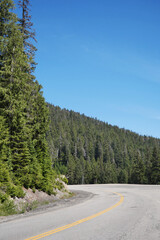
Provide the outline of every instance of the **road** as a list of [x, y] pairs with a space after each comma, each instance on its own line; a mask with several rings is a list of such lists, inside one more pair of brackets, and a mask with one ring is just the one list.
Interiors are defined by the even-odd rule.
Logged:
[[52, 208], [44, 212], [4, 222], [0, 224], [0, 240], [36, 240], [40, 239], [47, 240], [122, 240], [148, 240], [152, 239], [156, 240], [160, 240], [160, 186], [113, 184], [108, 184], [104, 185], [85, 185], [69, 186], [70, 190], [78, 190], [90, 192], [93, 195], [90, 195], [81, 201], [74, 201], [68, 200], [68, 204], [56, 208]]

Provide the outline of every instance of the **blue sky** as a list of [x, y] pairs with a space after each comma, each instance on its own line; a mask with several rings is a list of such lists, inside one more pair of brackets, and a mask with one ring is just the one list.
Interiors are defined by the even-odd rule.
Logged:
[[160, 0], [153, 0], [89, 0], [33, 0], [32, 3], [32, 20], [36, 30], [38, 51], [36, 57], [38, 63], [37, 68], [35, 73], [38, 81], [42, 84], [45, 98], [48, 102], [61, 107], [76, 111], [120, 127], [131, 130], [140, 134], [152, 136], [160, 138], [160, 13]]

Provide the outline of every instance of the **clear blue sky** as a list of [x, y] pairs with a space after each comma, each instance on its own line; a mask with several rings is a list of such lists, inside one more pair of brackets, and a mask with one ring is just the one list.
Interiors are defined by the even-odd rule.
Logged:
[[134, 131], [140, 134], [152, 136], [160, 138], [160, 0], [49, 0], [32, 0], [32, 19], [37, 36], [38, 43], [37, 46], [38, 50], [36, 60], [38, 64], [36, 71], [37, 80], [42, 84], [45, 98], [48, 102], [61, 107], [76, 111], [120, 127]]

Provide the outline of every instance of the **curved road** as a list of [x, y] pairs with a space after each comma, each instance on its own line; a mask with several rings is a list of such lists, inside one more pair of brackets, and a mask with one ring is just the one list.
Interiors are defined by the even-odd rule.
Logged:
[[83, 185], [69, 186], [70, 190], [78, 190], [90, 192], [92, 197], [87, 197], [86, 200], [78, 201], [69, 200], [70, 203], [58, 208], [52, 208], [44, 212], [14, 219], [0, 224], [0, 240], [36, 240], [40, 239], [47, 240], [98, 240], [148, 240], [152, 239], [156, 240], [160, 240], [160, 186], [137, 185], [109, 184], [104, 185]]

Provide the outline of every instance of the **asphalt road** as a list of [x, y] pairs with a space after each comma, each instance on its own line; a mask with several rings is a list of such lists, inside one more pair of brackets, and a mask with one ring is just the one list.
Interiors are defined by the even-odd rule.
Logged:
[[70, 186], [70, 190], [78, 190], [90, 192], [86, 195], [82, 193], [83, 197], [75, 198], [69, 200], [57, 207], [48, 209], [40, 213], [32, 214], [27, 216], [9, 220], [9, 221], [0, 223], [0, 240], [36, 240], [40, 239], [47, 240], [114, 240], [160, 240], [160, 186], [134, 185], [106, 184], [108, 185], [84, 185]]

